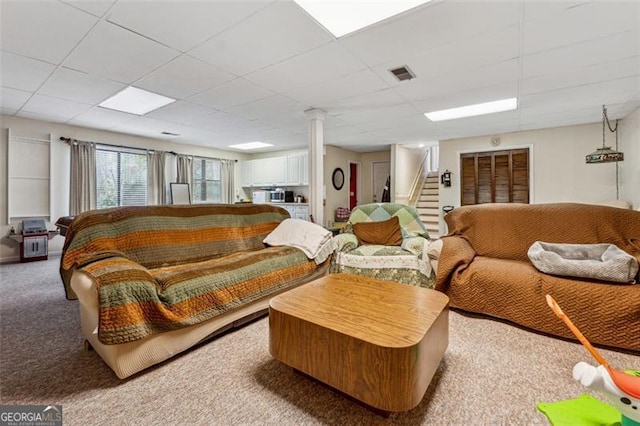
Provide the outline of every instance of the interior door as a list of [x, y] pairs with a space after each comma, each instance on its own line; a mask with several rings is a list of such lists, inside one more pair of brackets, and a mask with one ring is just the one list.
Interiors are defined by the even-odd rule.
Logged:
[[358, 188], [357, 184], [358, 180], [358, 163], [350, 163], [349, 184], [349, 209], [352, 210], [355, 208], [358, 202], [357, 198], [358, 192]]
[[374, 203], [377, 202], [382, 202], [382, 196], [386, 182], [390, 175], [390, 161], [384, 162], [373, 162], [372, 166], [373, 182], [372, 188], [373, 194], [372, 198]]

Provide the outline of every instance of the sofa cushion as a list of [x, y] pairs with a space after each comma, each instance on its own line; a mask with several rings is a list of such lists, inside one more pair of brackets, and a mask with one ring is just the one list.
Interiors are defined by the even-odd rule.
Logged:
[[606, 281], [623, 283], [634, 282], [638, 269], [638, 263], [634, 257], [626, 253], [613, 244], [556, 244], [537, 241], [529, 249], [528, 256], [535, 267], [542, 272], [553, 275], [589, 278]]
[[383, 221], [364, 222], [354, 223], [353, 228], [354, 232], [358, 239], [360, 245], [375, 245], [400, 246], [403, 240], [398, 217], [394, 216], [387, 220]]

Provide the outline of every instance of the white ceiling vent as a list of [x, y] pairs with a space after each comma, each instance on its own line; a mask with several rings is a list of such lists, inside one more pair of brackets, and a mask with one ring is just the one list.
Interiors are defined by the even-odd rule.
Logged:
[[401, 67], [389, 70], [399, 81], [411, 80], [411, 79], [415, 78], [415, 76], [411, 70], [406, 66]]

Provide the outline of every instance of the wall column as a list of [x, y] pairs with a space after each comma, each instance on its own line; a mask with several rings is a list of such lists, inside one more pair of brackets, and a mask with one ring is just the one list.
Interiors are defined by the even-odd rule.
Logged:
[[323, 155], [324, 151], [323, 128], [323, 123], [326, 115], [325, 111], [318, 109], [305, 110], [305, 113], [309, 119], [309, 202], [310, 212], [316, 224], [324, 225], [323, 211], [324, 209], [324, 198]]

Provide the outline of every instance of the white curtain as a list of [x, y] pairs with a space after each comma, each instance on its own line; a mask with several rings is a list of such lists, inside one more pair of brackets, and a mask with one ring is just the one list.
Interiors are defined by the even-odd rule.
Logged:
[[235, 160], [221, 160], [221, 198], [222, 203], [232, 204], [234, 203], [235, 189], [234, 170]]
[[88, 210], [96, 209], [96, 149], [94, 143], [78, 141], [71, 144], [71, 158], [70, 165], [71, 169], [70, 178], [70, 197], [69, 214], [74, 216]]
[[177, 183], [188, 183], [191, 188], [192, 185], [193, 163], [191, 156], [184, 155], [178, 154], [176, 158], [177, 162]]
[[159, 205], [166, 204], [166, 189], [165, 162], [166, 152], [162, 151], [156, 151], [148, 153], [147, 160], [148, 184], [148, 192], [147, 205]]

